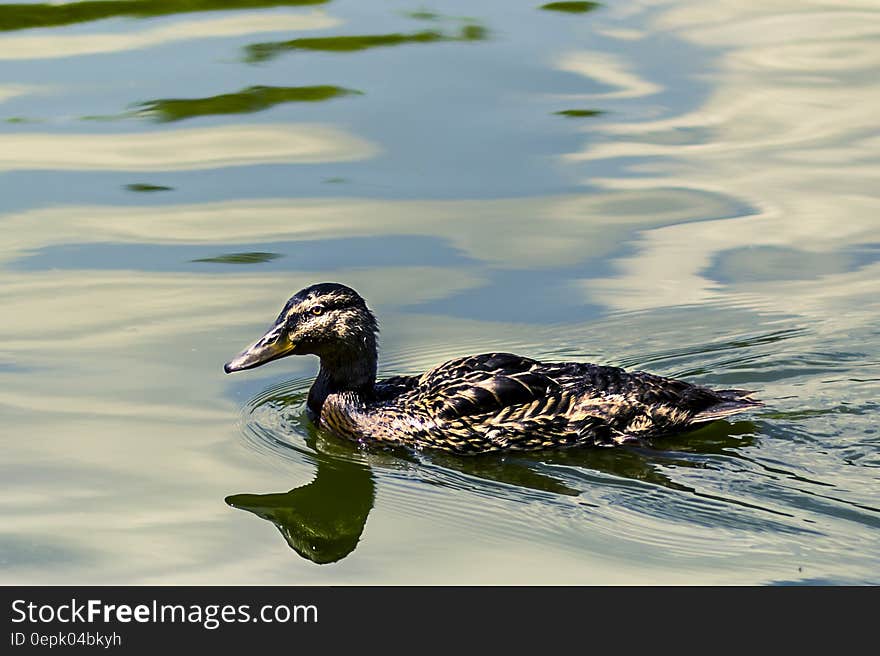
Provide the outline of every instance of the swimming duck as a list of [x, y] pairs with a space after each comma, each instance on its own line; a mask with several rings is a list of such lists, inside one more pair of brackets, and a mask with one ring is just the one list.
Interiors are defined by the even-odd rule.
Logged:
[[339, 283], [320, 283], [305, 288], [289, 299], [268, 332], [223, 367], [227, 373], [253, 368], [292, 354], [319, 356], [321, 366], [308, 394], [307, 411], [320, 428], [361, 443], [443, 450], [463, 454], [596, 446], [610, 446], [685, 430], [762, 405], [743, 389], [714, 390], [675, 379], [609, 366], [575, 362], [543, 362], [510, 353], [488, 353], [449, 360], [418, 376], [396, 376], [376, 382], [378, 354], [376, 318], [357, 291]]

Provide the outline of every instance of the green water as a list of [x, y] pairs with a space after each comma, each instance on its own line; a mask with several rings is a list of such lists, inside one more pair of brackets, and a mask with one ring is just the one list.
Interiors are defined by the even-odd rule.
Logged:
[[[880, 375], [879, 12], [860, 0], [761, 3], [697, 0], [547, 3], [504, 0], [429, 3], [365, 0], [242, 2], [106, 1], [0, 4], [0, 436], [0, 583], [713, 583], [880, 583]], [[294, 357], [230, 377], [221, 365], [261, 333], [293, 292], [319, 280], [347, 283], [362, 293], [382, 321], [381, 374], [413, 373], [464, 353], [504, 350], [549, 360], [587, 360], [649, 370], [709, 385], [759, 390], [766, 408], [647, 446], [475, 458], [366, 451], [315, 431], [304, 415], [304, 397], [318, 363]]]

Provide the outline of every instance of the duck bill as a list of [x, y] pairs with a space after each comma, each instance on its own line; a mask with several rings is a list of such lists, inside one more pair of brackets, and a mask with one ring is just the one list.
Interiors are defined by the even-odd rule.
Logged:
[[254, 368], [294, 353], [296, 345], [287, 339], [282, 329], [284, 324], [276, 324], [260, 339], [224, 365], [224, 372], [230, 373]]

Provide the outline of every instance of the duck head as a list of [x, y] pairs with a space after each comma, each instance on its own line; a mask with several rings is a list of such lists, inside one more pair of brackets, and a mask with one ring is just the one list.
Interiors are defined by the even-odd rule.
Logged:
[[225, 373], [250, 369], [290, 355], [318, 355], [321, 359], [323, 368], [337, 369], [350, 367], [371, 359], [375, 370], [378, 325], [374, 315], [368, 308], [364, 300], [354, 289], [338, 283], [320, 283], [304, 288], [289, 299], [273, 324], [264, 335], [224, 366]]

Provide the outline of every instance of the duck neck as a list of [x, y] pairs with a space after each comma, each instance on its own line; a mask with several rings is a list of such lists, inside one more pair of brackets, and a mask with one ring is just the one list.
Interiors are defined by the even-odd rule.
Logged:
[[354, 347], [342, 350], [336, 350], [332, 353], [320, 355], [320, 368], [317, 376], [310, 389], [307, 404], [309, 409], [316, 417], [320, 415], [324, 402], [329, 395], [346, 392], [352, 393], [362, 400], [367, 401], [373, 398], [377, 371], [377, 348], [375, 340], [367, 338], [362, 347]]

